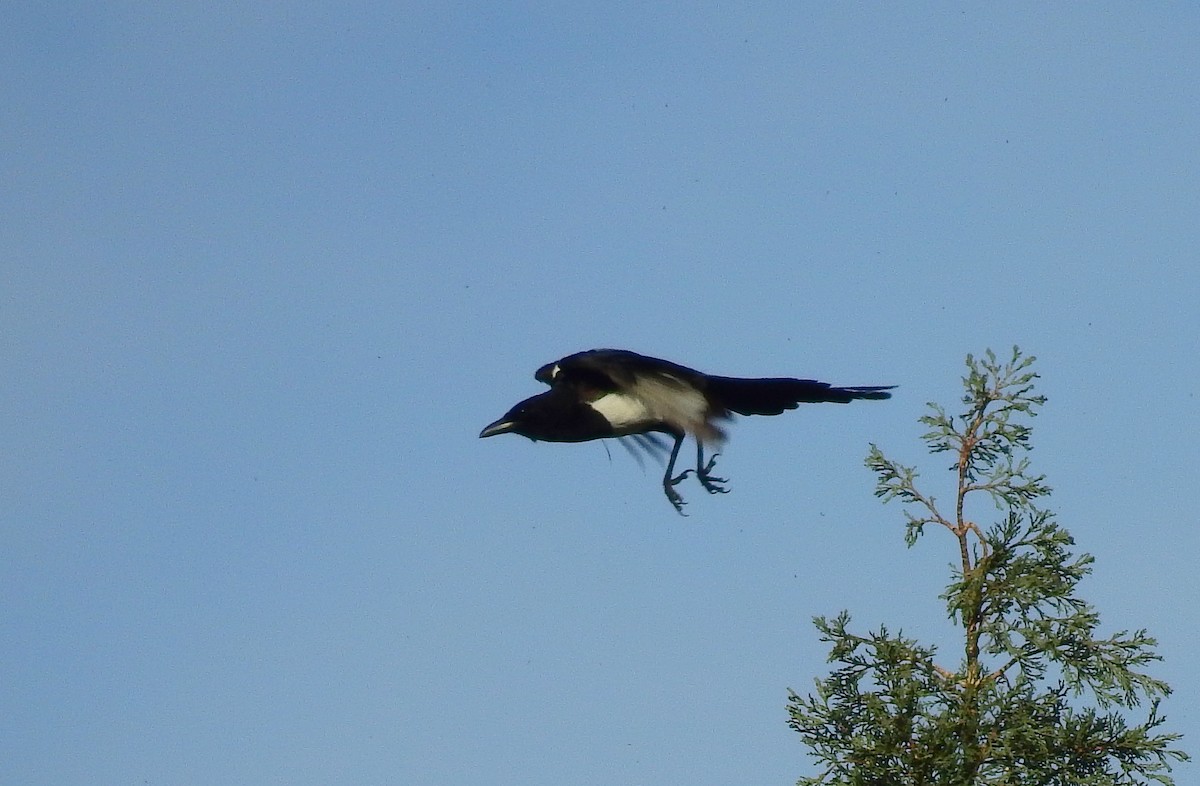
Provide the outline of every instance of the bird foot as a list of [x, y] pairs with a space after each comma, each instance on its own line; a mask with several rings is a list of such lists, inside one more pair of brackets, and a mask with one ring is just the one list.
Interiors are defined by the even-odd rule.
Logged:
[[710, 474], [715, 466], [715, 460], [719, 454], [713, 454], [709, 459], [705, 466], [696, 470], [697, 477], [702, 486], [711, 494], [720, 493], [728, 493], [730, 489], [724, 488], [723, 484], [728, 483], [727, 479], [716, 477]]
[[668, 481], [664, 481], [663, 486], [664, 493], [668, 500], [679, 514], [683, 517], [687, 515], [683, 510], [685, 503], [682, 497], [673, 487], [687, 476], [686, 472], [681, 475]]
[[687, 469], [678, 475], [672, 478], [663, 485], [673, 487], [687, 478], [691, 474], [696, 471], [692, 469]]

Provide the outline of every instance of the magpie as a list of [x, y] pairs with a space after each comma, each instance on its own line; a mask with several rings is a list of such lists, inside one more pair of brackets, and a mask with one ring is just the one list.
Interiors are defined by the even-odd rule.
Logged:
[[[537, 369], [535, 379], [548, 385], [549, 390], [519, 402], [502, 417], [481, 430], [481, 438], [512, 432], [535, 441], [581, 442], [599, 439], [632, 437], [643, 450], [667, 452], [661, 433], [674, 440], [662, 481], [664, 493], [677, 512], [683, 514], [684, 500], [674, 488], [693, 472], [704, 489], [711, 493], [727, 493], [727, 480], [713, 475], [716, 452], [705, 463], [705, 445], [720, 445], [726, 436], [722, 424], [734, 415], [776, 415], [805, 403], [846, 403], [858, 399], [877, 400], [890, 398], [892, 386], [837, 387], [811, 379], [781, 378], [744, 378], [710, 375], [676, 363], [620, 349], [594, 349], [573, 354]], [[697, 466], [674, 476], [674, 467], [684, 440], [690, 434], [697, 446]]]

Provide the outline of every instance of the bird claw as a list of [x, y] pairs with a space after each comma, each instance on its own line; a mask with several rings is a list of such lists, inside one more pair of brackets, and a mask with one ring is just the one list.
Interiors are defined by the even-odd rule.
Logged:
[[675, 509], [677, 513], [683, 516], [687, 515], [683, 510], [685, 503], [682, 496], [672, 487], [686, 477], [687, 472], [680, 476], [669, 481], [663, 483], [664, 492], [668, 500]]
[[664, 480], [663, 485], [664, 492], [668, 500], [680, 515], [687, 515], [683, 510], [685, 503], [682, 496], [673, 488], [694, 473], [705, 490], [710, 494], [723, 493], [728, 493], [729, 489], [722, 487], [728, 480], [710, 474], [715, 466], [715, 461], [718, 454], [714, 454], [709, 459], [705, 466], [694, 469], [686, 469], [678, 475]]
[[709, 459], [707, 463], [702, 469], [698, 468], [696, 471], [697, 477], [702, 486], [711, 494], [720, 493], [728, 493], [730, 490], [722, 486], [729, 481], [723, 478], [717, 477], [710, 474], [715, 466], [715, 460], [719, 454], [713, 454]]
[[672, 478], [664, 485], [668, 485], [672, 487], [678, 484], [684, 480], [696, 470], [691, 469], [687, 469], [680, 474]]

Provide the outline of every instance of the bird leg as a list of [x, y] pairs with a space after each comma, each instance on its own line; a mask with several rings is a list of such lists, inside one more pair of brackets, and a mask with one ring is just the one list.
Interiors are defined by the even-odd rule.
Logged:
[[719, 454], [715, 452], [705, 464], [703, 442], [697, 441], [697, 461], [696, 474], [700, 483], [710, 494], [719, 493], [728, 493], [729, 489], [724, 488], [722, 484], [728, 483], [727, 479], [717, 477], [710, 474], [714, 468], [716, 458]]
[[675, 463], [684, 438], [682, 434], [675, 434], [675, 442], [670, 455], [663, 478], [663, 490], [668, 500], [680, 515], [685, 515], [683, 511], [684, 501], [680, 494], [673, 487], [682, 481], [693, 471], [690, 469], [686, 470], [676, 477], [672, 475]]

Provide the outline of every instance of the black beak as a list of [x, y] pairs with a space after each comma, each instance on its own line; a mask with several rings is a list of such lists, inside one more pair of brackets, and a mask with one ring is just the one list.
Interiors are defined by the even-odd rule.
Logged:
[[511, 432], [515, 426], [515, 422], [506, 418], [503, 418], [490, 424], [483, 429], [480, 434], [480, 438], [484, 438], [497, 435]]

